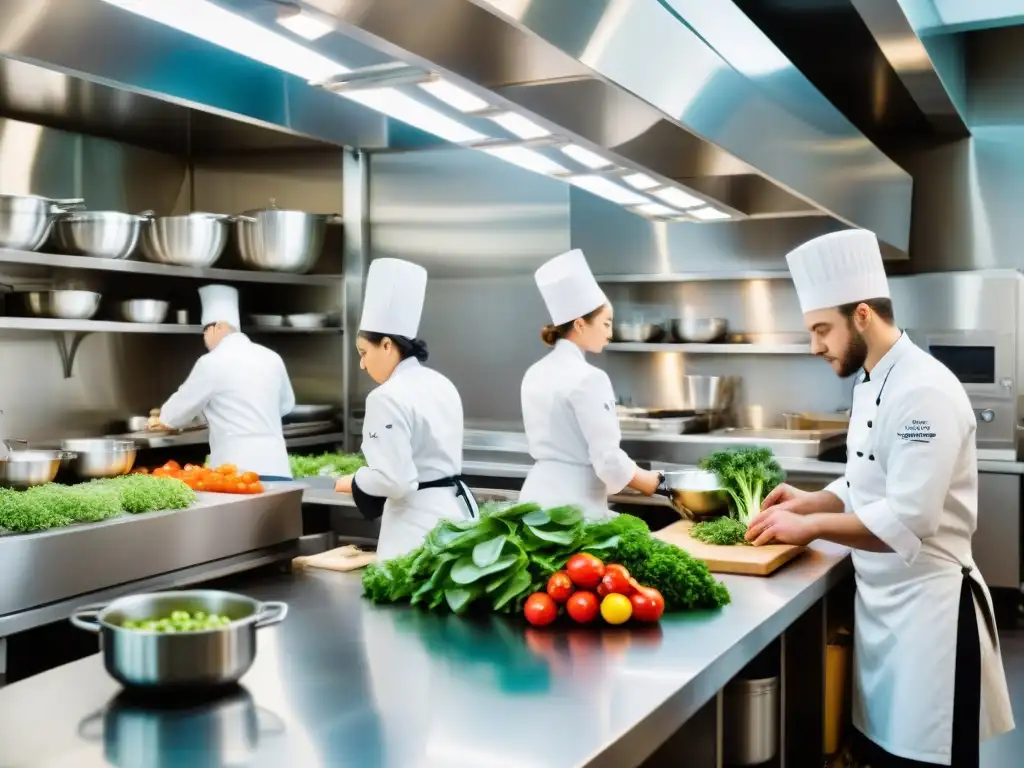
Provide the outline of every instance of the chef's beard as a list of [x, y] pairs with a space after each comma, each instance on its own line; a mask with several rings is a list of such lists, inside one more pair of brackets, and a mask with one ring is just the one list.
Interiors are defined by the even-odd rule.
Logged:
[[867, 346], [863, 335], [854, 328], [851, 320], [850, 324], [851, 340], [840, 360], [840, 368], [838, 375], [842, 378], [847, 378], [854, 375], [864, 367], [867, 355]]

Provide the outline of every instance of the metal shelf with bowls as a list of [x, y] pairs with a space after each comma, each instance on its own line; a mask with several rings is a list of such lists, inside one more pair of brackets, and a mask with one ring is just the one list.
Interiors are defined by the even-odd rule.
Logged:
[[742, 342], [738, 343], [723, 342], [717, 343], [657, 343], [635, 342], [613, 342], [606, 347], [606, 351], [627, 352], [665, 352], [699, 354], [737, 354], [760, 355], [809, 355], [811, 351], [810, 344], [803, 343]]
[[721, 271], [707, 271], [668, 273], [605, 274], [596, 276], [597, 282], [605, 284], [644, 284], [667, 283], [722, 281], [768, 280], [791, 279], [788, 270], [743, 270]]

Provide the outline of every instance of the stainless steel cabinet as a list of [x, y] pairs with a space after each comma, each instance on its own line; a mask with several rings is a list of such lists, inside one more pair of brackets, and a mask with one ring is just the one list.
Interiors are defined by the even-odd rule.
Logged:
[[1020, 568], [1021, 528], [1021, 517], [1020, 508], [1022, 475], [1012, 473], [980, 472], [979, 479], [978, 526], [972, 541], [974, 559], [989, 586], [1018, 589], [1021, 582]]

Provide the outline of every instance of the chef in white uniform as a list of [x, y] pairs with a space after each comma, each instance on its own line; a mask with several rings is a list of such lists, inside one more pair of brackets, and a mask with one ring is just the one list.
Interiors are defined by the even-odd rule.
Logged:
[[534, 275], [552, 321], [542, 331], [542, 340], [554, 350], [528, 369], [522, 381], [521, 396], [524, 425], [531, 455], [535, 462], [523, 485], [519, 500], [547, 507], [572, 504], [581, 507], [589, 520], [609, 516], [607, 498], [629, 486], [649, 495], [655, 492], [661, 480], [660, 474], [639, 468], [620, 447], [621, 436], [614, 393], [607, 373], [587, 363], [585, 353], [599, 354], [611, 339], [612, 308], [592, 274], [582, 251], [576, 249], [546, 262]]
[[813, 494], [782, 485], [766, 498], [764, 511], [751, 525], [747, 538], [758, 543], [773, 541], [803, 545], [818, 537], [852, 547], [856, 578], [854, 720], [858, 763], [873, 768], [914, 765], [979, 766], [979, 741], [1014, 728], [989, 592], [974, 562], [971, 545], [979, 511], [975, 415], [963, 386], [944, 365], [922, 350], [895, 326], [886, 275], [876, 237], [868, 231], [850, 230], [817, 237], [786, 256], [815, 353], [825, 358], [841, 377], [861, 371], [854, 390], [845, 476]]
[[187, 379], [162, 407], [155, 422], [173, 428], [184, 428], [202, 413], [209, 427], [210, 457], [211, 465], [233, 464], [242, 472], [255, 472], [264, 480], [289, 480], [291, 474], [282, 428], [282, 418], [295, 407], [295, 398], [284, 363], [275, 352], [253, 342], [237, 329], [240, 325], [238, 291], [233, 286], [209, 285], [199, 289], [202, 306], [203, 338], [209, 352], [198, 359]]
[[477, 504], [461, 477], [464, 423], [461, 398], [455, 386], [441, 374], [421, 364], [427, 360], [427, 345], [417, 338], [427, 283], [426, 269], [405, 260], [378, 258], [370, 264], [357, 343], [361, 366], [379, 386], [367, 396], [361, 449], [369, 465], [338, 481], [336, 491], [353, 494], [360, 513], [369, 518], [382, 517], [377, 551], [379, 559], [390, 559], [418, 547], [439, 520], [477, 517]]

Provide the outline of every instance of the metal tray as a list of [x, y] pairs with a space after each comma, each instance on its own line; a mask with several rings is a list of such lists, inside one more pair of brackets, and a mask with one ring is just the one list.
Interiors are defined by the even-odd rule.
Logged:
[[724, 428], [695, 438], [717, 443], [726, 448], [741, 445], [761, 446], [771, 448], [776, 456], [794, 458], [816, 458], [828, 451], [845, 444], [847, 429], [815, 430], [758, 429], [744, 428]]

